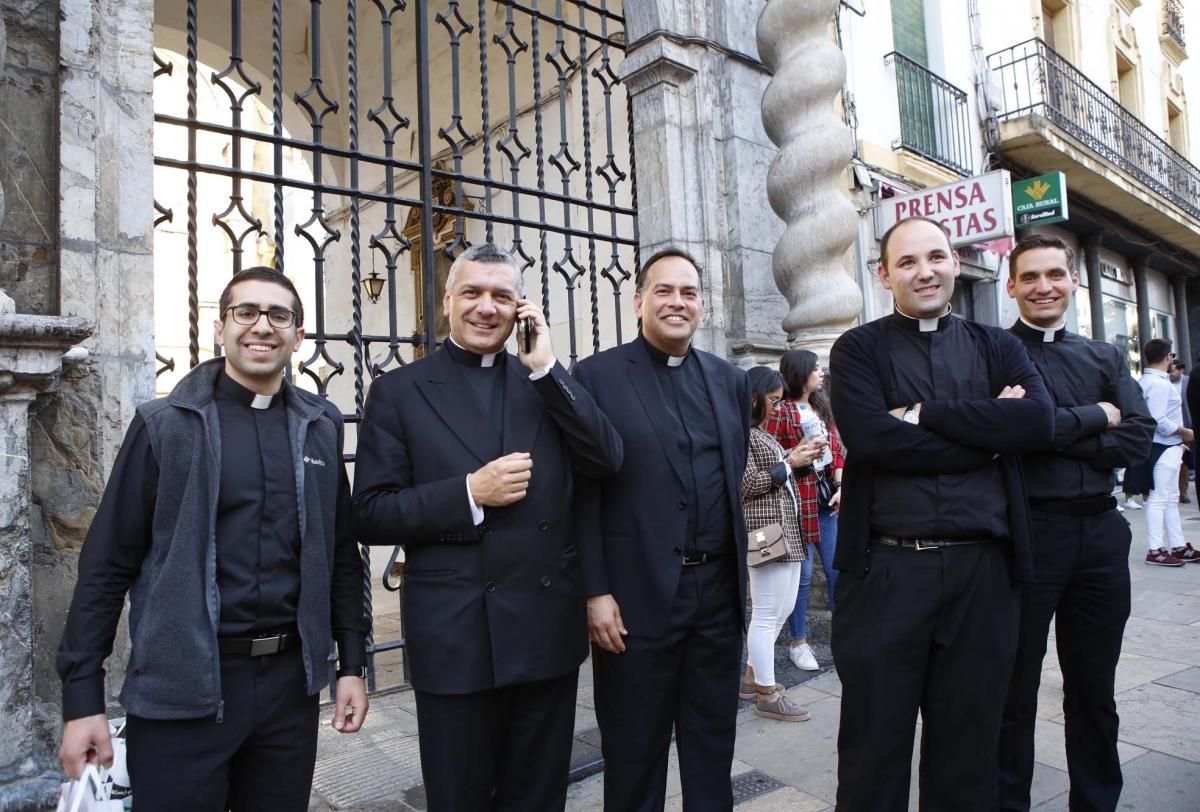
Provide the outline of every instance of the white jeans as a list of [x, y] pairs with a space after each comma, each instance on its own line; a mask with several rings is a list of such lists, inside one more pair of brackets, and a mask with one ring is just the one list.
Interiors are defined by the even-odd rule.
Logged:
[[[1145, 505], [1148, 547], [1152, 551], [1164, 547], [1169, 550], [1184, 545], [1179, 508], [1179, 471], [1181, 467], [1184, 447], [1181, 443], [1165, 450], [1157, 461], [1153, 469], [1153, 487]], [[1163, 544], [1164, 526], [1168, 544]]]
[[748, 568], [749, 584], [752, 601], [752, 615], [747, 636], [748, 662], [753, 670], [755, 684], [767, 687], [775, 685], [774, 664], [774, 645], [780, 631], [795, 606], [801, 574], [802, 562], [778, 562]]

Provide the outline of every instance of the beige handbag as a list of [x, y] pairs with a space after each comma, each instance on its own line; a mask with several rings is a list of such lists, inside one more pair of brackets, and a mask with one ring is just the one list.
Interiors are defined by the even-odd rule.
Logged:
[[748, 542], [747, 563], [748, 567], [757, 567], [783, 559], [787, 554], [783, 528], [780, 523], [774, 523], [748, 533]]

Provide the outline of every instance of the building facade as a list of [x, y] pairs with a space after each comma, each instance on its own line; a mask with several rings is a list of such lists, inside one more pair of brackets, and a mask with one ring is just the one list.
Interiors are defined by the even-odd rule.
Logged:
[[[855, 131], [855, 199], [863, 216], [859, 231], [860, 280], [865, 296], [864, 319], [888, 311], [891, 298], [869, 271], [878, 256], [879, 218], [873, 213], [891, 197], [1002, 168], [1015, 180], [1061, 170], [1065, 176], [1070, 216], [1066, 222], [1028, 228], [1058, 234], [1074, 247], [1082, 286], [1067, 317], [1071, 328], [1122, 347], [1136, 371], [1142, 344], [1151, 337], [1171, 338], [1184, 361], [1195, 358], [1197, 319], [1188, 317], [1198, 302], [1194, 281], [1200, 272], [1200, 175], [1194, 145], [1200, 113], [1186, 96], [1200, 79], [1197, 60], [1188, 58], [1186, 33], [1200, 27], [1200, 8], [1177, 0], [1022, 0], [1018, 2], [893, 0], [867, 4], [866, 15], [846, 14], [843, 39], [848, 62], [847, 96]], [[1016, 319], [1016, 307], [1003, 291], [1008, 272], [1002, 245], [988, 244], [963, 247], [963, 277], [954, 304], [961, 315], [1004, 326]]]

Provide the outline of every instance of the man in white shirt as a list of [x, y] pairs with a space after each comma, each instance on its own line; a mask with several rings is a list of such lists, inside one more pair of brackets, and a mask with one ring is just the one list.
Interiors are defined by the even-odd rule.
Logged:
[[1184, 542], [1179, 512], [1179, 475], [1185, 443], [1193, 441], [1193, 431], [1184, 425], [1180, 390], [1170, 381], [1168, 371], [1173, 360], [1170, 343], [1164, 339], [1153, 339], [1143, 346], [1144, 369], [1140, 383], [1151, 415], [1157, 422], [1150, 459], [1154, 483], [1146, 507], [1148, 552], [1145, 560], [1147, 564], [1174, 567], [1199, 558], [1200, 553]]

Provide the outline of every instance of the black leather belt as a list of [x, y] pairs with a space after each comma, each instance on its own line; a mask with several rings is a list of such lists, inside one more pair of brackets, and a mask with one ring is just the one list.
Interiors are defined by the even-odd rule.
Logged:
[[890, 536], [876, 536], [871, 539], [871, 543], [899, 549], [919, 551], [939, 550], [949, 547], [955, 547], [990, 543], [992, 539], [948, 539], [926, 538], [905, 538]]
[[1107, 512], [1113, 510], [1117, 507], [1117, 500], [1111, 495], [1105, 495], [1078, 499], [1065, 500], [1043, 499], [1030, 498], [1030, 508], [1037, 512], [1060, 516], [1075, 517], [1089, 516]]
[[275, 654], [286, 650], [299, 643], [299, 635], [295, 633], [284, 633], [270, 636], [258, 637], [222, 637], [218, 639], [220, 653], [226, 655], [246, 655], [254, 657]]
[[683, 566], [693, 566], [703, 564], [717, 559], [723, 556], [723, 553], [714, 553], [686, 554], [681, 555]]

